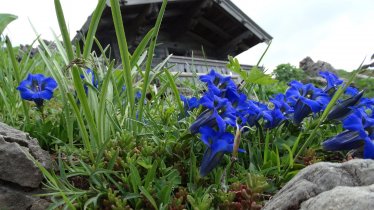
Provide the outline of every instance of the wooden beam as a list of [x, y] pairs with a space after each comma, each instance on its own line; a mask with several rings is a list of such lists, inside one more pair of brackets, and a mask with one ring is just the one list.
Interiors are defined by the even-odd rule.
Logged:
[[245, 39], [247, 39], [249, 37], [253, 36], [253, 33], [250, 31], [246, 31], [244, 32], [233, 39], [229, 42], [224, 45], [220, 48], [219, 49], [219, 54], [222, 54], [227, 55], [231, 51], [240, 43]]
[[185, 11], [185, 15], [179, 19], [174, 27], [172, 27], [174, 30], [173, 37], [175, 41], [177, 39], [188, 31], [194, 28], [197, 22], [197, 20], [201, 15], [202, 14], [204, 9], [213, 5], [213, 1], [209, 0], [201, 0], [201, 2], [196, 6], [187, 11]]
[[[161, 3], [164, 1], [162, 0], [120, 0], [120, 4], [127, 6], [136, 5], [146, 4], [157, 3]], [[169, 3], [174, 2], [181, 2], [196, 1], [194, 0], [168, 0]], [[106, 4], [110, 7], [110, 0], [106, 0]]]
[[207, 19], [203, 17], [201, 17], [198, 19], [198, 23], [199, 22], [203, 25], [211, 30], [215, 33], [216, 33], [225, 39], [230, 39], [231, 36], [227, 33], [221, 28], [214, 23]]
[[194, 33], [190, 31], [189, 30], [186, 34], [191, 37], [191, 38], [196, 40], [196, 41], [203, 46], [209, 47], [211, 48], [215, 48], [215, 45], [211, 42], [203, 37], [199, 36], [199, 35]]

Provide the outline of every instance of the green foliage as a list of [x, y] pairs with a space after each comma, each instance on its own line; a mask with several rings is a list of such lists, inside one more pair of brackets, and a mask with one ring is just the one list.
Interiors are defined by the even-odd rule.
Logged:
[[291, 81], [292, 80], [301, 80], [305, 79], [305, 75], [306, 76], [303, 70], [296, 67], [290, 64], [279, 64], [273, 71], [273, 73], [276, 79], [280, 81], [287, 82]]
[[227, 65], [228, 69], [229, 69], [234, 73], [238, 74], [245, 82], [247, 84], [265, 85], [269, 85], [278, 82], [272, 78], [271, 79], [271, 75], [266, 74], [256, 66], [253, 67], [249, 72], [242, 69], [237, 59], [232, 57], [229, 57], [229, 62]]
[[0, 14], [0, 35], [2, 34], [5, 28], [6, 28], [9, 23], [17, 19], [18, 17], [14, 15], [10, 14]]
[[374, 78], [357, 78], [353, 81], [353, 85], [359, 89], [361, 89], [361, 90], [365, 89], [365, 96], [372, 98], [374, 97]]
[[[363, 76], [359, 76], [354, 79], [352, 83], [353, 86], [361, 90], [365, 89], [365, 96], [370, 98], [374, 97], [374, 74], [372, 70], [367, 70], [363, 69], [360, 73], [360, 75], [365, 75]], [[351, 73], [343, 70], [338, 70], [337, 73], [340, 77], [347, 79], [348, 79]], [[364, 77], [366, 76], [367, 78]]]

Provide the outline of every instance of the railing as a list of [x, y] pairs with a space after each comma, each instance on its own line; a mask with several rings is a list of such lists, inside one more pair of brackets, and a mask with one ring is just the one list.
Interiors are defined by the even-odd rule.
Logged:
[[[180, 76], [183, 77], [187, 77], [196, 75], [193, 73], [200, 74], [204, 74], [208, 73], [211, 69], [213, 69], [217, 72], [224, 75], [228, 75], [233, 77], [237, 77], [237, 75], [234, 75], [231, 71], [227, 69], [226, 64], [227, 66], [227, 61], [216, 60], [208, 59], [197, 58], [177, 56], [172, 56], [168, 61], [168, 65], [172, 66], [170, 70], [173, 72], [180, 72]], [[253, 67], [249, 65], [242, 65], [243, 70], [249, 70]]]

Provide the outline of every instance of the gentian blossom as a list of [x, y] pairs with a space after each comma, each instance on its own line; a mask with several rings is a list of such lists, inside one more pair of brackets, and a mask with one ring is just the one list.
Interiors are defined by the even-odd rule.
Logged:
[[[201, 134], [201, 139], [207, 148], [204, 154], [202, 162], [200, 168], [200, 175], [205, 176], [215, 168], [221, 161], [225, 153], [230, 153], [233, 151], [234, 141], [234, 135], [228, 132], [218, 132], [208, 126], [202, 126], [199, 131]], [[246, 152], [239, 148], [238, 152]]]
[[207, 125], [213, 126], [217, 126], [220, 132], [225, 132], [227, 124], [233, 126], [235, 126], [236, 121], [235, 110], [232, 106], [230, 102], [225, 98], [221, 98], [216, 95], [212, 91], [208, 91], [198, 102], [209, 111], [204, 111], [198, 118], [190, 127], [191, 134], [197, 133], [200, 127]]
[[318, 74], [326, 80], [327, 84], [324, 90], [324, 92], [328, 94], [332, 97], [336, 91], [339, 86], [343, 83], [343, 80], [339, 79], [334, 73], [326, 71], [322, 71]]
[[364, 158], [374, 159], [374, 119], [368, 116], [364, 109], [358, 108], [343, 121], [343, 126], [346, 130], [336, 136], [329, 139], [325, 141], [322, 145], [325, 150], [336, 151], [342, 150], [357, 149], [363, 145], [364, 149]]
[[232, 92], [236, 92], [236, 87], [235, 83], [231, 80], [231, 77], [225, 77], [217, 73], [213, 70], [212, 70], [206, 75], [204, 75], [200, 76], [200, 80], [206, 84], [209, 90], [213, 92], [216, 95], [221, 97], [225, 97], [226, 94], [232, 94]]
[[[92, 87], [98, 88], [98, 81], [96, 77], [95, 76], [94, 72], [90, 69], [86, 69], [86, 72], [85, 72], [89, 77], [89, 81], [92, 83], [90, 84], [94, 86]], [[88, 92], [88, 88], [87, 84], [84, 84], [84, 88], [86, 95]], [[84, 75], [80, 75], [81, 79], [85, 79], [85, 76]]]
[[323, 110], [330, 101], [330, 96], [320, 89], [315, 87], [313, 84], [307, 84], [305, 85], [297, 81], [291, 81], [289, 84], [290, 88], [286, 92], [287, 101], [291, 106], [294, 110], [293, 118], [292, 119], [295, 124], [300, 124], [302, 120], [310, 114], [319, 112]]
[[28, 74], [27, 78], [20, 83], [20, 84], [17, 88], [20, 92], [21, 98], [25, 100], [33, 101], [36, 103], [37, 107], [42, 107], [43, 105], [44, 100], [49, 100], [53, 97], [53, 93], [55, 89], [58, 86], [55, 80], [51, 77], [46, 77], [42, 74]]
[[289, 106], [290, 105], [286, 102], [286, 98], [285, 95], [280, 93], [281, 94], [277, 94], [272, 98], [270, 98], [270, 102], [272, 102], [274, 106], [275, 107], [271, 110], [267, 111], [271, 116], [271, 120], [267, 120], [265, 124], [265, 128], [272, 129], [276, 127], [286, 120], [288, 119], [288, 115], [294, 112], [293, 108]]
[[362, 91], [351, 97], [343, 101], [338, 102], [332, 109], [327, 117], [328, 120], [342, 120], [352, 112], [354, 106], [358, 104], [363, 95], [364, 91]]
[[198, 107], [199, 107], [200, 103], [199, 105], [199, 100], [195, 97], [188, 98], [182, 95], [180, 95], [180, 97], [184, 104], [184, 107], [185, 111], [190, 111]]

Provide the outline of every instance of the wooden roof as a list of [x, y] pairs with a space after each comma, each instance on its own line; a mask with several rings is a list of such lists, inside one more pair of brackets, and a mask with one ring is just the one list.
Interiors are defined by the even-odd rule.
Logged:
[[[204, 47], [205, 57], [215, 59], [227, 59], [228, 54], [234, 56], [262, 42], [268, 42], [273, 38], [262, 29], [229, 0], [169, 0], [164, 16], [159, 35], [158, 42], [164, 45], [171, 53], [178, 54], [178, 50], [183, 50], [187, 49], [198, 51]], [[134, 50], [143, 37], [154, 24], [157, 17], [162, 0], [120, 0], [123, 20], [130, 51]], [[107, 0], [107, 5], [102, 15], [97, 31], [96, 36], [103, 46], [110, 44], [115, 54], [118, 49], [116, 49], [115, 29], [113, 24], [109, 0]], [[91, 17], [90, 16], [78, 34], [86, 35]], [[76, 35], [75, 40], [80, 40], [80, 36]]]

